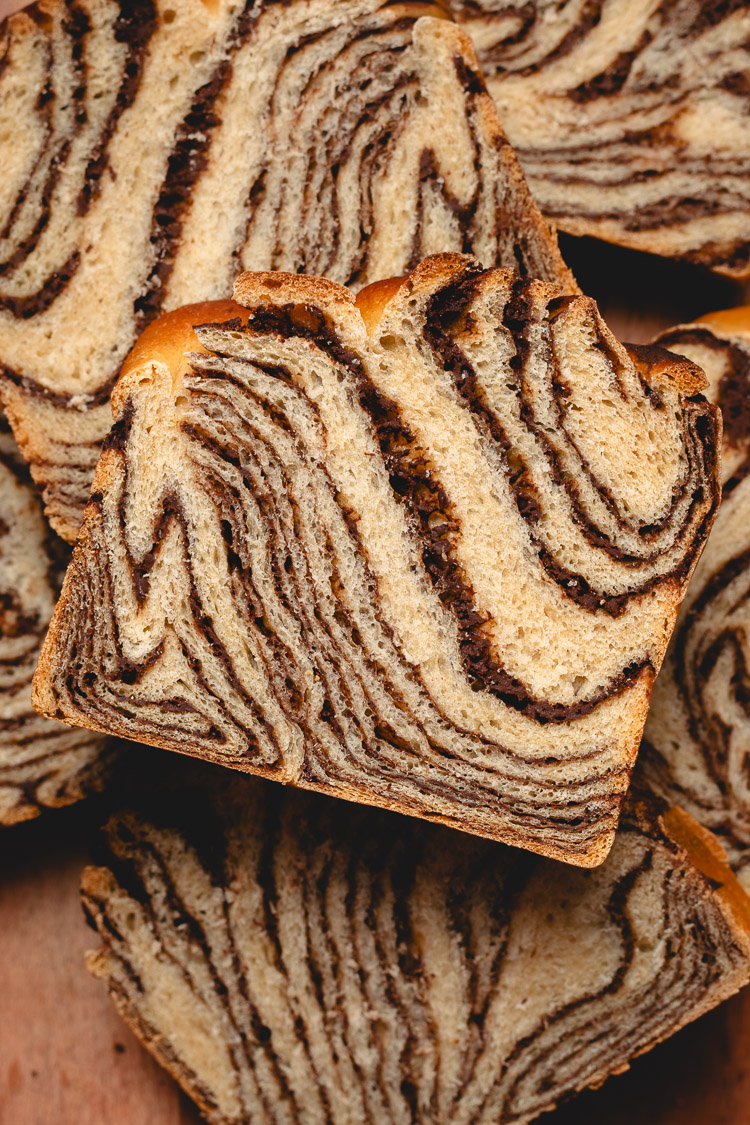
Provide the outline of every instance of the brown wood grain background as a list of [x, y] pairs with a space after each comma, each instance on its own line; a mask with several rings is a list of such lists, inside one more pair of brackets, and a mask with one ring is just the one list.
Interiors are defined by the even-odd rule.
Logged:
[[[201, 1120], [195, 1108], [134, 1038], [113, 1010], [103, 986], [88, 976], [83, 965], [84, 951], [96, 942], [85, 925], [77, 896], [80, 871], [90, 859], [106, 800], [98, 798], [82, 805], [0, 833], [0, 1125], [196, 1125]], [[601, 1090], [588, 1092], [541, 1120], [550, 1125], [750, 1125], [750, 988], [636, 1062], [627, 1074], [610, 1079]], [[585, 291], [597, 298], [614, 331], [624, 340], [642, 343], [660, 329], [711, 311], [750, 300], [748, 289], [700, 270], [584, 240], [562, 238], [563, 251]], [[0, 0], [0, 18], [20, 1]]]

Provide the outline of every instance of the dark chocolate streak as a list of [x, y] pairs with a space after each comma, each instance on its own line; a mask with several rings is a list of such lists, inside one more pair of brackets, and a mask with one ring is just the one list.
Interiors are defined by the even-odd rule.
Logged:
[[[74, 398], [80, 401], [80, 394], [55, 392], [32, 379], [0, 364], [0, 379], [7, 380], [26, 394], [56, 407], [69, 407]], [[113, 388], [119, 376], [118, 371], [86, 396], [85, 410], [105, 405], [109, 400]], [[26, 318], [36, 315], [42, 307], [30, 307], [23, 311], [22, 298], [20, 303], [16, 301], [20, 316]], [[58, 295], [56, 291], [50, 298], [45, 307], [49, 307]], [[37, 460], [34, 465], [42, 465], [46, 462]], [[38, 301], [41, 294], [37, 294], [33, 300]], [[76, 255], [75, 269], [79, 261]], [[0, 297], [0, 309], [4, 300]], [[76, 448], [81, 447], [76, 442]], [[82, 445], [91, 443], [79, 443]]]
[[189, 112], [177, 128], [174, 147], [168, 160], [166, 175], [153, 214], [150, 241], [156, 258], [144, 285], [144, 290], [133, 304], [139, 331], [159, 315], [167, 283], [173, 271], [185, 217], [191, 207], [191, 190], [207, 166], [209, 148], [221, 120], [214, 107], [222, 92], [228, 87], [233, 75], [232, 58], [225, 58], [218, 65], [211, 79], [195, 93]]
[[[80, 252], [75, 250], [61, 267], [45, 281], [41, 288], [31, 295], [20, 297], [6, 296], [0, 298], [0, 310], [7, 310], [15, 319], [29, 319], [49, 309], [64, 290], [80, 265]], [[8, 373], [31, 388], [33, 395], [37, 394], [37, 384], [30, 379], [22, 378], [3, 368], [3, 374]], [[63, 396], [67, 399], [73, 396]]]
[[633, 64], [636, 58], [652, 39], [651, 33], [646, 29], [634, 50], [619, 53], [613, 62], [602, 72], [569, 92], [568, 97], [579, 104], [585, 104], [598, 98], [611, 96], [619, 93], [627, 81]]
[[120, 118], [135, 101], [141, 82], [150, 40], [157, 29], [159, 22], [157, 9], [154, 0], [120, 0], [120, 14], [114, 22], [114, 41], [126, 47], [124, 67], [115, 101], [101, 129], [84, 173], [84, 181], [76, 202], [76, 211], [79, 216], [84, 216], [94, 200], [101, 194], [101, 180], [109, 165], [109, 154], [108, 147]]

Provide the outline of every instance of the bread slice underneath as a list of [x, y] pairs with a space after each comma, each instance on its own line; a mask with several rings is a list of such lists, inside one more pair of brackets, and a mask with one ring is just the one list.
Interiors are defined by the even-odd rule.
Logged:
[[31, 704], [31, 680], [71, 551], [46, 526], [36, 491], [4, 421], [0, 418], [0, 826], [8, 826], [36, 817], [42, 810], [71, 804], [103, 785], [113, 758], [106, 737], [85, 729], [73, 728], [35, 714]]
[[137, 0], [119, 5], [106, 0], [44, 0], [0, 23], [0, 394], [55, 529], [70, 542], [75, 538], [102, 441], [110, 425], [109, 395], [121, 364], [140, 332], [161, 312], [228, 293], [239, 269], [267, 269], [320, 274], [355, 288], [410, 269], [431, 252], [460, 251], [577, 290], [549, 228], [536, 207], [486, 90], [470, 40], [435, 3], [376, 0], [252, 0]]
[[619, 0], [605, 4], [540, 0], [509, 5], [493, 0], [448, 0], [451, 11], [473, 38], [489, 89], [534, 194], [545, 215], [563, 231], [600, 238], [630, 248], [694, 262], [740, 279], [750, 275], [750, 131], [747, 126], [750, 11], [746, 3], [697, 3], [693, 0], [656, 0], [642, 5]]
[[591, 301], [457, 255], [437, 255], [406, 277], [363, 291], [356, 306], [349, 291], [326, 280], [282, 274], [244, 274], [235, 283], [235, 300], [185, 308], [156, 322], [140, 339], [112, 396], [117, 420], [98, 467], [84, 523], [36, 675], [35, 705], [49, 717], [196, 755], [279, 780], [433, 819], [586, 866], [601, 862], [609, 847], [642, 732], [653, 676], [660, 665], [680, 599], [713, 517], [717, 496], [717, 412], [696, 394], [705, 379], [697, 366], [659, 351], [627, 350], [612, 337]]
[[643, 794], [630, 796], [612, 852], [601, 868], [585, 872], [519, 851], [383, 812], [358, 808], [203, 766], [172, 767], [168, 783], [109, 821], [103, 865], [86, 869], [83, 879], [83, 906], [102, 943], [87, 959], [88, 969], [105, 983], [119, 1012], [156, 1059], [174, 1075], [213, 1125], [269, 1125], [292, 1120], [300, 1125], [524, 1124], [570, 1095], [627, 1068], [629, 1061], [730, 995], [750, 979], [750, 906], [712, 836], [687, 815]]
[[661, 674], [657, 680], [642, 753], [651, 783], [671, 802], [683, 807], [718, 835], [743, 886], [750, 887], [750, 519], [750, 306], [710, 314], [694, 323], [678, 326], [662, 334], [658, 343], [699, 363], [710, 381], [706, 394], [723, 412], [722, 503], [704, 553], [689, 588]]

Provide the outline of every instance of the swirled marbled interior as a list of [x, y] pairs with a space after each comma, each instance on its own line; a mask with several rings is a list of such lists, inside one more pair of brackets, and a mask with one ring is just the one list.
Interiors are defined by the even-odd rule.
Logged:
[[470, 32], [501, 119], [541, 209], [562, 231], [598, 237], [625, 246], [700, 263], [742, 278], [750, 272], [750, 10], [743, 0], [722, 3], [676, 0], [448, 0], [457, 20]]
[[597, 871], [575, 871], [539, 857], [375, 811], [357, 809], [203, 768], [189, 781], [189, 766], [174, 775], [167, 795], [115, 816], [108, 826], [106, 866], [86, 869], [83, 881], [83, 905], [102, 942], [87, 962], [135, 1033], [196, 1101], [212, 1125], [292, 1123], [296, 1125], [419, 1125], [523, 1125], [571, 1094], [625, 1068], [630, 1060], [731, 994], [750, 978], [749, 906], [714, 842], [687, 818], [644, 798], [629, 801], [612, 853]]
[[652, 783], [672, 801], [685, 807], [720, 838], [741, 881], [750, 888], [750, 310], [743, 308], [713, 314], [694, 324], [676, 327], [661, 336], [659, 343], [700, 363], [709, 378], [708, 396], [721, 407], [724, 420], [723, 497], [714, 528], [690, 586], [654, 695], [646, 730], [643, 757]]
[[374, 0], [250, 0], [117, 2], [113, 0], [46, 0], [0, 24], [0, 388], [11, 423], [43, 493], [51, 523], [68, 541], [74, 539], [101, 444], [111, 422], [108, 394], [136, 335], [159, 313], [190, 302], [225, 296], [238, 269], [279, 269], [319, 274], [354, 287], [408, 270], [431, 252], [456, 250], [576, 289], [549, 231], [539, 215], [486, 92], [469, 39], [433, 3]]
[[717, 411], [694, 393], [705, 381], [698, 367], [657, 349], [628, 351], [610, 335], [592, 302], [455, 254], [430, 257], [405, 280], [371, 286], [358, 298], [328, 281], [285, 274], [241, 274], [231, 300], [188, 307], [155, 322], [141, 338], [112, 397], [117, 420], [96, 473], [93, 492], [36, 678], [35, 705], [50, 716], [212, 759], [286, 781], [436, 819], [589, 866], [608, 851], [642, 731], [650, 692], [681, 598], [717, 505]]

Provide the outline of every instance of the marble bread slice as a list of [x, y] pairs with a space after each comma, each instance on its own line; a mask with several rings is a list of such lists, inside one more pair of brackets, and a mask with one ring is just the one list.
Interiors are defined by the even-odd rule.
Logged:
[[600, 238], [619, 245], [701, 264], [739, 279], [750, 276], [750, 7], [742, 0], [723, 3], [694, 0], [651, 0], [647, 4], [625, 0], [448, 0], [456, 19], [471, 35], [501, 119], [541, 210], [562, 231]]
[[369, 287], [357, 298], [328, 280], [282, 274], [243, 274], [235, 284], [235, 300], [186, 307], [155, 322], [136, 344], [112, 397], [116, 421], [95, 475], [93, 492], [36, 676], [35, 707], [50, 717], [205, 758], [286, 782], [426, 817], [586, 866], [601, 862], [610, 846], [642, 731], [651, 689], [688, 579], [711, 523], [718, 497], [718, 412], [697, 393], [705, 381], [699, 367], [658, 349], [626, 349], [611, 336], [592, 301], [455, 254], [428, 258], [410, 276]]
[[733, 877], [719, 845], [687, 815], [641, 794], [629, 798], [614, 847], [601, 868], [585, 871], [437, 827], [288, 790], [204, 766], [175, 769], [167, 794], [158, 789], [110, 820], [101, 865], [85, 870], [82, 903], [101, 943], [86, 961], [132, 1030], [197, 1103], [211, 1125], [350, 1124], [367, 1121], [377, 1125], [524, 1125], [558, 1102], [627, 1068], [629, 1061], [730, 995], [750, 979], [750, 903]]
[[577, 291], [552, 235], [533, 201], [484, 85], [470, 41], [435, 3], [374, 0], [214, 0], [76, 0], [44, 0], [0, 23], [0, 397], [56, 530], [70, 542], [75, 538], [101, 444], [111, 422], [109, 396], [120, 367], [140, 332], [162, 311], [227, 294], [239, 269], [317, 273], [354, 288], [406, 271], [432, 252], [457, 251], [473, 254], [487, 266], [510, 266]]
[[71, 551], [51, 533], [45, 523], [39, 499], [7, 427], [0, 420], [0, 826], [10, 826], [36, 817], [43, 810], [69, 805], [102, 787], [109, 771], [113, 755], [106, 738], [87, 729], [75, 729], [37, 715], [31, 707], [31, 680]]
[[750, 306], [713, 313], [691, 324], [678, 326], [663, 333], [658, 342], [700, 364], [710, 381], [705, 395], [720, 407], [723, 416], [722, 501], [713, 530], [686, 597], [655, 691], [642, 753], [651, 783], [671, 801], [685, 808], [717, 835], [743, 885], [750, 889]]

